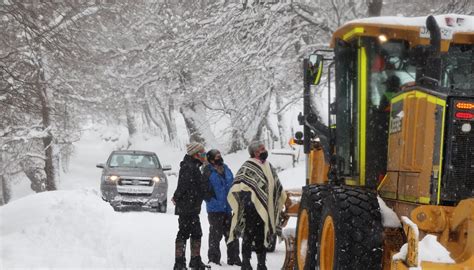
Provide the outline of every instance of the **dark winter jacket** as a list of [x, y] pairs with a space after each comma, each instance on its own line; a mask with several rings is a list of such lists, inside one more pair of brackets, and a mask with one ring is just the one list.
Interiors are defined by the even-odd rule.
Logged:
[[224, 164], [224, 171], [221, 175], [215, 168], [215, 167], [210, 164], [205, 167], [204, 172], [204, 177], [207, 177], [209, 180], [209, 187], [212, 192], [212, 197], [208, 200], [206, 200], [207, 210], [208, 213], [213, 212], [231, 213], [231, 208], [227, 201], [227, 196], [233, 182], [233, 175], [231, 171], [228, 166]]
[[202, 176], [200, 169], [202, 162], [186, 154], [185, 156], [180, 164], [180, 168], [177, 187], [173, 197], [176, 204], [175, 209], [175, 215], [188, 215], [199, 214], [201, 210], [201, 205], [208, 191], [208, 180], [203, 177]]

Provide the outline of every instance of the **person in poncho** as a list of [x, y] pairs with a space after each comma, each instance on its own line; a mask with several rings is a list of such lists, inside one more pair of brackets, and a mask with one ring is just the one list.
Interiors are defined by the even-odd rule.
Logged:
[[272, 165], [267, 161], [268, 153], [263, 142], [252, 142], [248, 148], [250, 159], [245, 162], [236, 174], [234, 181], [227, 198], [233, 212], [232, 222], [228, 242], [232, 241], [239, 236], [243, 237], [242, 248], [242, 265], [241, 269], [252, 269], [250, 262], [252, 250], [256, 251], [258, 261], [257, 270], [266, 270], [266, 249], [270, 242], [272, 235], [276, 233], [276, 227], [287, 196]]

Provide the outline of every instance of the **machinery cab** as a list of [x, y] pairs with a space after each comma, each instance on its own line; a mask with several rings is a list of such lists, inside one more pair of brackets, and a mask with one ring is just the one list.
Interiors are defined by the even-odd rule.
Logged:
[[[461, 200], [474, 196], [474, 185], [472, 179], [474, 164], [474, 134], [471, 130], [474, 117], [474, 35], [472, 30], [473, 16], [451, 15], [441, 15], [426, 22], [425, 18], [399, 18], [396, 25], [388, 18], [369, 18], [347, 24], [335, 32], [331, 44], [334, 50], [333, 63], [328, 74], [335, 73], [335, 91], [329, 90], [329, 112], [328, 127], [324, 133], [311, 120], [316, 118], [309, 100], [304, 121], [312, 123], [305, 130], [305, 137], [328, 137], [331, 166], [333, 173], [328, 177], [335, 181], [349, 185], [364, 186], [379, 190], [379, 194], [386, 199], [418, 204], [439, 204], [452, 205]], [[305, 84], [308, 88], [319, 83], [326, 56], [318, 52], [308, 59], [305, 65]], [[413, 207], [391, 205], [407, 209], [401, 211], [407, 215]], [[308, 99], [315, 98], [308, 90]], [[308, 175], [309, 183], [315, 178]]]
[[[353, 21], [339, 28], [333, 35], [331, 42], [332, 51], [318, 50], [303, 61], [304, 79], [304, 110], [298, 119], [304, 130], [294, 141], [303, 145], [307, 158], [307, 170], [306, 185], [302, 190], [294, 242], [285, 239], [287, 246], [285, 269], [328, 269], [406, 269], [419, 266], [431, 269], [463, 269], [474, 266], [474, 134], [472, 127], [474, 120], [474, 17], [459, 15], [441, 15], [422, 18], [379, 17]], [[436, 235], [439, 243], [449, 251], [454, 263], [440, 263], [418, 260], [418, 240], [427, 234]], [[322, 81], [327, 82], [327, 124], [322, 124], [321, 111], [316, 108], [317, 99], [326, 96], [312, 93]], [[382, 223], [381, 200], [402, 220], [403, 230]], [[407, 257], [394, 259], [394, 255], [407, 241]]]

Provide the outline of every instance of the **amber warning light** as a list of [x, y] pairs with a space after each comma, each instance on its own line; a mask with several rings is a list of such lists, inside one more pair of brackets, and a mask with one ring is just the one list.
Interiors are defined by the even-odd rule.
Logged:
[[474, 109], [474, 103], [466, 102], [459, 102], [457, 103], [456, 104], [456, 108], [459, 109], [466, 110], [470, 110]]

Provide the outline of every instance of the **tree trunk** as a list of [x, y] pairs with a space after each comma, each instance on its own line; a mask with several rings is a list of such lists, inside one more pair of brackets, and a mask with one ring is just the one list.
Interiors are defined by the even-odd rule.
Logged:
[[381, 15], [381, 13], [383, 5], [383, 0], [368, 0], [368, 16], [371, 17], [376, 17]]
[[43, 130], [47, 135], [42, 138], [45, 157], [45, 164], [44, 169], [46, 176], [46, 190], [49, 191], [53, 190], [57, 190], [56, 179], [53, 156], [53, 136], [51, 131], [52, 127], [51, 120], [51, 105], [49, 101], [46, 84], [44, 69], [41, 53], [39, 48], [35, 51], [37, 54], [37, 63], [38, 67], [37, 74], [37, 79], [36, 88], [40, 102], [41, 106], [41, 114], [42, 118]]
[[31, 183], [30, 184], [31, 189], [37, 193], [45, 191], [47, 186], [45, 176], [38, 167], [37, 169], [32, 162], [28, 162], [26, 166], [23, 166], [23, 171]]
[[[256, 131], [254, 135], [247, 138], [251, 138], [251, 140], [260, 140], [262, 137], [262, 130], [266, 123], [269, 111], [270, 111], [271, 97], [271, 91], [263, 97], [263, 99], [259, 105], [258, 103], [258, 108], [256, 113], [254, 114], [259, 117], [255, 117], [255, 121], [250, 125], [250, 129], [252, 129], [252, 125], [256, 130]], [[248, 133], [247, 131], [247, 135], [251, 135]]]
[[154, 124], [157, 128], [162, 129], [163, 129], [163, 127], [160, 123], [154, 116], [151, 110], [150, 105], [148, 102], [144, 105], [144, 111], [147, 122], [147, 125], [151, 126], [151, 124]]
[[239, 131], [234, 125], [233, 127], [231, 141], [231, 146], [229, 150], [229, 153], [234, 153], [238, 151], [243, 149], [242, 139], [242, 135]]
[[181, 106], [180, 111], [183, 116], [187, 130], [188, 130], [189, 138], [191, 142], [198, 142], [204, 144], [206, 142], [204, 138], [199, 129], [198, 125], [199, 125], [196, 121], [196, 116], [195, 118], [196, 110], [196, 105], [195, 103], [191, 103], [186, 107], [182, 107]]
[[8, 183], [6, 178], [2, 175], [0, 175], [0, 206], [6, 204], [10, 201], [11, 197], [11, 191], [9, 183]]
[[284, 121], [283, 117], [283, 113], [281, 110], [282, 105], [282, 101], [281, 97], [277, 92], [276, 95], [276, 102], [277, 118], [278, 124], [277, 122], [278, 128], [280, 144], [280, 147], [283, 148], [285, 147], [287, 138], [286, 134], [286, 130]]
[[168, 111], [167, 115], [166, 112], [164, 108], [163, 109], [163, 115], [166, 116], [165, 121], [168, 131], [168, 135], [170, 139], [170, 141], [175, 141], [177, 137], [177, 132], [175, 118], [173, 115], [175, 112], [175, 108], [174, 101], [173, 97], [170, 96], [168, 100]]
[[[245, 148], [245, 144], [249, 143], [245, 140], [242, 130], [238, 127], [244, 126], [243, 121], [242, 112], [235, 112], [230, 115], [231, 121], [232, 132], [231, 137], [231, 145], [229, 151], [229, 153], [234, 153]], [[237, 100], [232, 96], [231, 95], [232, 104], [238, 104]], [[229, 87], [228, 92], [232, 91]]]
[[[7, 179], [3, 174], [5, 172], [0, 172], [0, 206], [8, 203], [11, 197], [11, 191], [10, 186]], [[0, 164], [2, 164], [3, 160], [1, 152], [0, 155]]]
[[137, 132], [135, 117], [131, 108], [131, 104], [127, 99], [125, 107], [125, 109], [127, 125], [128, 132], [129, 134], [129, 138], [133, 137]]
[[167, 109], [166, 107], [156, 95], [154, 94], [153, 96], [155, 100], [158, 104], [158, 110], [165, 124], [169, 141], [171, 142], [175, 140], [177, 136], [176, 126], [175, 121], [173, 116], [174, 110], [174, 101], [172, 97], [170, 96], [168, 100]]

